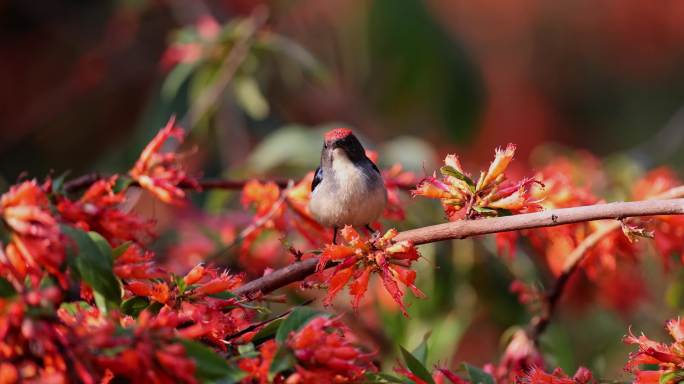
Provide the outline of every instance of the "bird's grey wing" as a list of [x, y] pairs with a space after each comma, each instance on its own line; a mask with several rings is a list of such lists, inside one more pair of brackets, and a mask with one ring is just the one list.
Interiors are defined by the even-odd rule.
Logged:
[[366, 159], [371, 165], [374, 170], [379, 174], [381, 174], [380, 170], [378, 168], [375, 163], [371, 160], [369, 159], [371, 158], [366, 157]]
[[323, 172], [320, 166], [316, 169], [316, 171], [314, 177], [311, 184], [311, 191], [313, 191], [316, 187], [322, 180], [323, 176]]

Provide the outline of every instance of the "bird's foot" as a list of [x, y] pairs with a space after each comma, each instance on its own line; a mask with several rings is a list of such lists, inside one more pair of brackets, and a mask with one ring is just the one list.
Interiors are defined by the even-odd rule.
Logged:
[[365, 225], [366, 230], [370, 231], [369, 232], [371, 242], [375, 242], [380, 236], [380, 231], [374, 229], [369, 225]]

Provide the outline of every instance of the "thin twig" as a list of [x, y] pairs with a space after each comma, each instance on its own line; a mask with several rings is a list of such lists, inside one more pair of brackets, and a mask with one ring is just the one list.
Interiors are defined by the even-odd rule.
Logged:
[[[669, 200], [647, 200], [643, 201], [611, 203], [560, 209], [556, 209], [533, 213], [512, 216], [474, 220], [466, 220], [429, 226], [401, 232], [396, 236], [395, 241], [410, 241], [417, 245], [451, 239], [461, 239], [473, 236], [517, 230], [556, 226], [566, 224], [606, 219], [617, 219], [629, 217], [661, 215], [673, 215], [684, 214], [684, 199], [671, 199]], [[301, 280], [314, 273], [319, 258], [313, 257], [308, 259], [293, 263], [284, 268], [276, 270], [260, 278], [247, 283], [234, 291], [235, 294], [251, 296], [260, 292], [265, 294], [284, 286]]]
[[[243, 329], [225, 337], [223, 341], [226, 345], [230, 343], [228, 341], [236, 338], [253, 331], [272, 322], [285, 317], [289, 315], [295, 308], [288, 310], [273, 318], [262, 321], [251, 325]], [[298, 306], [306, 306], [312, 303], [314, 299], [310, 299], [303, 303]]]

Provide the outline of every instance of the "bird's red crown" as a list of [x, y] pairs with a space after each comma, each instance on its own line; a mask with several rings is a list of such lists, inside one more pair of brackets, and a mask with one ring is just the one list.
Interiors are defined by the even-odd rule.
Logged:
[[346, 128], [338, 128], [329, 131], [325, 134], [324, 138], [326, 142], [330, 142], [342, 139], [353, 134], [351, 130]]

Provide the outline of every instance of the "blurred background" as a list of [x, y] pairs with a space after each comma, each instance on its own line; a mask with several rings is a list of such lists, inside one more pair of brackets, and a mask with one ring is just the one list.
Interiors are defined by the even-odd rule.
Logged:
[[[0, 190], [26, 176], [125, 172], [158, 129], [175, 113], [189, 133], [197, 153], [190, 159], [193, 169], [207, 177], [302, 176], [317, 165], [322, 131], [341, 124], [355, 129], [385, 167], [397, 163], [421, 176], [432, 171], [446, 153], [457, 152], [473, 172], [489, 163], [495, 146], [516, 143], [519, 174], [528, 174], [549, 156], [584, 148], [600, 158], [610, 179], [603, 188], [605, 199], [626, 197], [621, 190], [646, 169], [665, 164], [679, 171], [684, 163], [684, 11], [683, 1], [565, 0], [398, 1], [236, 0], [130, 0], [108, 1], [58, 0], [46, 2], [0, 1]], [[464, 360], [481, 365], [496, 357], [512, 327], [525, 324], [530, 315], [507, 290], [514, 270], [547, 284], [548, 274], [535, 272], [533, 259], [523, 246], [514, 262], [502, 262], [491, 239], [435, 244], [422, 248], [428, 260], [419, 285], [431, 299], [414, 303], [409, 321], [388, 307], [358, 319], [357, 328], [364, 329], [393, 356], [391, 340], [414, 347], [432, 329], [430, 362], [449, 363]], [[646, 284], [635, 291], [618, 290], [613, 301], [629, 301], [628, 309], [581, 296], [552, 326], [542, 343], [546, 356], [570, 372], [581, 363], [603, 376], [620, 378], [628, 350], [619, 343], [629, 324], [654, 332], [683, 308], [681, 270], [664, 271], [657, 263], [644, 263], [640, 272]], [[444, 221], [436, 203], [411, 203], [402, 228]], [[238, 205], [237, 193], [213, 192], [192, 197], [206, 212], [218, 214]], [[147, 207], [143, 206], [164, 224], [166, 207]]]

